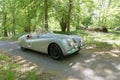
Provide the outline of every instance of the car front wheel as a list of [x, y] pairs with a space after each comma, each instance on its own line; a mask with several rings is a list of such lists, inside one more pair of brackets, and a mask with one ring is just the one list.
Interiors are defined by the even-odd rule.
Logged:
[[20, 47], [24, 52], [26, 49], [27, 48], [21, 47]]
[[63, 54], [61, 48], [56, 44], [51, 44], [49, 48], [49, 52], [52, 58], [56, 60], [58, 60], [62, 58], [63, 58]]

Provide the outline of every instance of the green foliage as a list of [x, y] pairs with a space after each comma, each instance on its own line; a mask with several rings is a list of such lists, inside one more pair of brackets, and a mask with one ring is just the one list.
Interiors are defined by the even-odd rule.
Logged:
[[14, 80], [16, 75], [14, 71], [10, 70], [5, 71], [7, 72], [6, 75], [6, 80]]
[[28, 72], [28, 77], [29, 75], [28, 80], [37, 80], [37, 76], [36, 71], [33, 70], [33, 71]]
[[[44, 27], [45, 23], [45, 8], [44, 1], [46, 0], [39, 0], [41, 1], [35, 0], [0, 0], [0, 30], [0, 35], [4, 35], [4, 34], [9, 36], [10, 35], [14, 36], [16, 34], [20, 34], [24, 32], [29, 32], [33, 31], [37, 28], [42, 27]], [[72, 10], [71, 15], [70, 26], [71, 32], [74, 26], [74, 28], [79, 28], [80, 26], [89, 27], [87, 26], [98, 27], [105, 27], [109, 28], [114, 29], [117, 27], [120, 27], [120, 0], [73, 0], [72, 3]], [[67, 0], [48, 0], [47, 3], [48, 3], [47, 8], [48, 6], [48, 27], [54, 29], [54, 30], [57, 29], [66, 28], [64, 27], [68, 26], [68, 17], [69, 5], [69, 1]], [[61, 24], [62, 22], [62, 26]]]
[[96, 6], [95, 8], [96, 8], [94, 11], [93, 21], [92, 21], [94, 26], [101, 27], [113, 28], [117, 27], [115, 26], [117, 23], [116, 19], [117, 21], [116, 15], [117, 17], [120, 13], [120, 9], [119, 11], [120, 6], [119, 5], [120, 1], [118, 0], [115, 1], [111, 0], [98, 0], [95, 2]]
[[12, 63], [11, 57], [10, 59], [9, 57], [2, 54], [0, 54], [0, 72], [1, 76], [0, 74], [0, 79], [5, 80], [3, 79], [8, 80], [13, 80], [14, 79], [16, 75], [14, 71], [11, 70], [11, 68], [17, 66], [13, 64]]

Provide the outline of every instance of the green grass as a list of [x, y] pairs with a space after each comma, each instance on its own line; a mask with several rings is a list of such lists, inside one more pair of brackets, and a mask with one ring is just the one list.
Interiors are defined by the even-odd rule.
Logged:
[[[116, 49], [114, 48], [120, 49], [120, 41], [119, 43], [120, 37], [120, 32], [111, 31], [108, 33], [96, 32], [90, 31], [79, 30], [75, 31], [71, 31], [70, 35], [71, 34], [75, 34], [81, 36], [83, 38], [86, 45], [87, 46], [94, 46], [95, 48], [102, 49], [110, 49], [108, 50], [112, 49]], [[65, 34], [67, 34], [60, 31], [54, 31], [56, 33]]]
[[17, 67], [17, 65], [13, 64], [12, 60], [7, 56], [3, 55], [5, 54], [0, 54], [0, 80], [13, 80], [14, 79], [16, 75], [14, 70], [11, 70], [15, 67]]
[[[36, 67], [38, 66], [34, 67], [35, 65], [31, 64], [29, 64], [29, 62], [25, 60], [18, 56], [9, 55], [11, 54], [9, 53], [5, 53], [7, 52], [0, 51], [0, 80], [53, 80], [50, 78], [55, 77], [55, 75], [51, 73], [47, 72], [41, 72], [40, 68]], [[35, 68], [31, 69], [29, 68], [33, 67]], [[29, 65], [27, 66], [25, 68], [25, 65]]]
[[120, 36], [114, 32], [104, 33], [100, 32], [96, 32], [84, 31], [78, 31], [77, 34], [82, 36], [83, 37], [85, 41], [87, 46], [95, 46], [96, 48], [105, 49], [103, 48], [110, 49], [116, 48], [120, 49], [120, 44], [119, 39], [120, 41]]

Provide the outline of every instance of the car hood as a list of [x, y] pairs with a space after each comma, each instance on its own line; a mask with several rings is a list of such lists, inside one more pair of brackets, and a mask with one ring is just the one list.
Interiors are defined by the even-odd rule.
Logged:
[[56, 38], [59, 39], [57, 38], [62, 39], [67, 39], [72, 37], [68, 35], [59, 34], [47, 33], [48, 34], [44, 34], [40, 35], [40, 38]]

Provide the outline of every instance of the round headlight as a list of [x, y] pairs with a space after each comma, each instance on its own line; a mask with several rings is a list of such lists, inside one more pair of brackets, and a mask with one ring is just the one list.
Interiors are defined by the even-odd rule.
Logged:
[[71, 39], [67, 39], [67, 42], [69, 46], [73, 46], [74, 45], [74, 41]]

